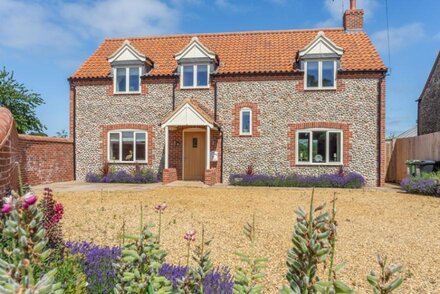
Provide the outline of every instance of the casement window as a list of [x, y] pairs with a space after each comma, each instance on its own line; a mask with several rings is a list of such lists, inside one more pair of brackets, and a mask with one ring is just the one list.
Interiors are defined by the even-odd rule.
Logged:
[[336, 89], [336, 60], [320, 60], [318, 61], [305, 61], [305, 89]]
[[297, 131], [296, 146], [296, 155], [297, 164], [330, 165], [339, 165], [343, 163], [343, 134], [342, 130], [328, 129], [308, 129]]
[[190, 65], [181, 65], [181, 88], [209, 88], [209, 66], [206, 64], [192, 64]]
[[114, 92], [118, 94], [127, 93], [140, 93], [140, 76], [142, 69], [141, 67], [117, 67], [113, 69], [114, 71]]
[[240, 111], [240, 126], [239, 124], [240, 130], [240, 135], [252, 135], [252, 110], [249, 108], [242, 108]]
[[147, 143], [148, 141], [148, 133], [144, 131], [132, 130], [117, 130], [108, 132], [108, 160], [111, 162], [146, 162], [148, 157]]

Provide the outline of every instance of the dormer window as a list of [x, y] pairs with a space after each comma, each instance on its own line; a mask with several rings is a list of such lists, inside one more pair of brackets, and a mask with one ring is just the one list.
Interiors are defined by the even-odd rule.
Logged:
[[299, 51], [298, 60], [300, 62], [301, 68], [304, 72], [304, 89], [308, 90], [323, 89], [336, 89], [336, 73], [340, 64], [340, 60], [343, 54], [343, 49], [339, 47], [328, 38], [325, 35], [321, 30], [317, 35], [306, 47]]
[[209, 66], [206, 64], [188, 64], [186, 65], [181, 65], [181, 88], [204, 88], [209, 87]]
[[114, 70], [114, 93], [140, 93], [140, 74], [143, 68], [139, 67], [115, 67]]
[[141, 76], [146, 73], [153, 67], [153, 62], [140, 52], [127, 40], [126, 40], [119, 49], [115, 51], [112, 55], [108, 57], [108, 61], [112, 67], [113, 91], [116, 94], [141, 94]]
[[215, 69], [217, 63], [217, 59], [216, 55], [202, 44], [197, 37], [193, 37], [188, 45], [175, 55], [175, 58], [179, 66], [177, 71], [180, 75], [180, 89], [209, 88], [210, 80], [210, 75]]
[[311, 61], [304, 61], [305, 75], [305, 80], [306, 89], [334, 89], [336, 84], [335, 82], [336, 76], [336, 60], [327, 60]]

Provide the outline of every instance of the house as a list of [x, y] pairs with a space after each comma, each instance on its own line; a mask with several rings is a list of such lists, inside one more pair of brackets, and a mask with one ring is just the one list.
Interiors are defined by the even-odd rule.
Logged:
[[250, 164], [256, 173], [272, 174], [281, 173], [319, 174], [337, 172], [340, 168], [361, 173], [372, 186], [383, 185], [385, 173], [385, 75], [387, 70], [369, 38], [363, 30], [363, 9], [356, 9], [356, 2], [352, 0], [350, 8], [343, 14], [343, 28], [179, 35], [106, 39], [70, 78], [70, 131], [75, 143], [75, 178], [82, 181], [89, 171], [99, 171], [105, 161], [116, 169], [133, 169], [135, 165], [147, 166], [162, 174], [164, 183], [180, 180], [201, 180], [208, 184], [227, 182], [231, 174], [244, 172]]
[[422, 135], [436, 132], [440, 132], [440, 50], [431, 71], [424, 88], [418, 100], [418, 135]]

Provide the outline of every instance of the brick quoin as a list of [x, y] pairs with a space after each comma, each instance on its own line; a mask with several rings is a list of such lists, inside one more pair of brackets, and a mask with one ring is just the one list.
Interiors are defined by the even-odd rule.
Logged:
[[288, 161], [290, 162], [290, 166], [304, 166], [302, 165], [296, 165], [296, 132], [299, 130], [311, 128], [321, 128], [338, 129], [342, 130], [343, 134], [343, 166], [347, 167], [352, 160], [351, 155], [351, 151], [352, 145], [351, 141], [352, 135], [351, 128], [351, 124], [347, 123], [333, 122], [306, 122], [302, 123], [289, 124], [288, 138], [290, 139], [290, 143], [288, 145]]
[[120, 124], [102, 125], [101, 128], [100, 141], [102, 157], [102, 163], [108, 162], [108, 132], [114, 130], [124, 129], [143, 130], [148, 132], [148, 157], [147, 164], [152, 165], [154, 158], [154, 143], [155, 138], [154, 129], [152, 125], [141, 124], [137, 123], [123, 123], [125, 124]]
[[[260, 120], [259, 118], [260, 114], [260, 110], [257, 103], [249, 102], [242, 102], [234, 105], [232, 112], [232, 137], [259, 137], [260, 135], [259, 126], [260, 128]], [[250, 108], [252, 111], [252, 135], [240, 135], [240, 110], [243, 108]]]
[[177, 172], [175, 168], [168, 168], [163, 170], [163, 184], [168, 184], [178, 180], [177, 176]]
[[380, 84], [381, 92], [380, 103], [381, 101], [380, 114], [380, 123], [379, 130], [381, 139], [378, 148], [378, 154], [380, 154], [380, 168], [378, 171], [378, 181], [377, 185], [381, 187], [385, 185], [386, 171], [386, 151], [385, 128], [385, 114], [386, 108], [385, 110], [386, 83], [385, 79], [382, 79]]

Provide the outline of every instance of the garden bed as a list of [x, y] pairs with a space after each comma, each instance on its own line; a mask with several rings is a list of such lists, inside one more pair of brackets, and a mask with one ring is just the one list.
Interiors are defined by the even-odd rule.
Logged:
[[[204, 189], [198, 188], [176, 188], [164, 187], [141, 192], [124, 191], [118, 192], [56, 193], [56, 198], [65, 205], [65, 214], [63, 225], [65, 239], [91, 241], [103, 245], [119, 245], [121, 229], [124, 222], [126, 233], [135, 233], [139, 231], [140, 219], [140, 203], [143, 207], [143, 222], [157, 222], [157, 215], [153, 208], [156, 203], [166, 202], [168, 207], [163, 216], [163, 229], [161, 242], [169, 254], [165, 262], [173, 264], [185, 264], [186, 243], [182, 235], [189, 229], [201, 230], [201, 223], [205, 224], [207, 236], [214, 238], [210, 247], [212, 260], [216, 266], [228, 266], [233, 272], [240, 263], [234, 252], [246, 250], [247, 244], [242, 233], [242, 225], [250, 220], [255, 212], [257, 231], [256, 249], [260, 255], [269, 258], [266, 281], [266, 293], [276, 293], [279, 286], [285, 284], [286, 264], [286, 252], [291, 246], [291, 234], [295, 219], [294, 210], [299, 206], [306, 206], [309, 200], [311, 189], [291, 190], [287, 189], [217, 188]], [[436, 229], [440, 226], [440, 199], [405, 194], [394, 191], [385, 191], [338, 189], [318, 189], [316, 193], [316, 203], [331, 201], [334, 191], [338, 192], [337, 213], [339, 229], [336, 258], [336, 262], [347, 261], [347, 267], [339, 274], [339, 278], [355, 288], [358, 293], [366, 293], [370, 291], [366, 281], [366, 276], [371, 269], [378, 269], [374, 257], [379, 253], [388, 256], [389, 260], [403, 265], [407, 278], [402, 287], [397, 293], [436, 293], [440, 286], [440, 274], [438, 270], [440, 246], [438, 240], [440, 236]]]

